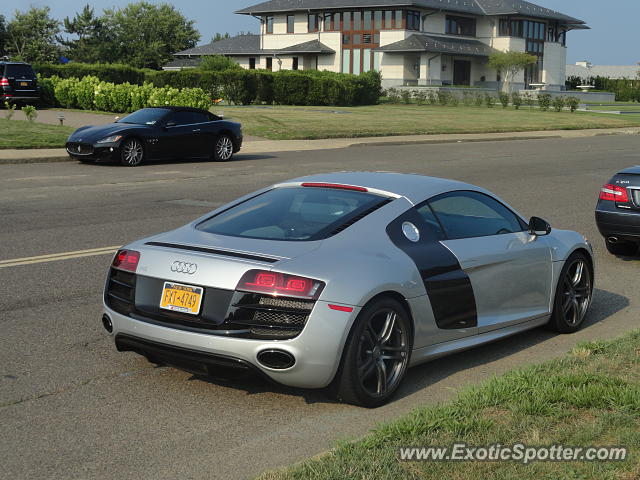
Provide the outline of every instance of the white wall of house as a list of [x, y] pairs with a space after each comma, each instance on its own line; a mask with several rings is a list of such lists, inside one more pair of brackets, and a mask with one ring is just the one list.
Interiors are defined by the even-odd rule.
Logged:
[[558, 91], [564, 89], [566, 76], [566, 66], [567, 48], [558, 43], [546, 42], [543, 63], [543, 74], [542, 81], [547, 84], [546, 89]]

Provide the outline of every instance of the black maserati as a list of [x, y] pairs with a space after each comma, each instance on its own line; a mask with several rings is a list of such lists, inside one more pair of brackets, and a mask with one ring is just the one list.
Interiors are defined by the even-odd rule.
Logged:
[[103, 160], [115, 160], [126, 166], [137, 166], [148, 160], [163, 159], [208, 158], [218, 161], [228, 161], [241, 148], [243, 139], [242, 130], [240, 123], [227, 121], [207, 111], [195, 108], [171, 106], [144, 108], [122, 118], [113, 123], [99, 126], [85, 126], [75, 131], [67, 140], [66, 149], [70, 156], [84, 162]]

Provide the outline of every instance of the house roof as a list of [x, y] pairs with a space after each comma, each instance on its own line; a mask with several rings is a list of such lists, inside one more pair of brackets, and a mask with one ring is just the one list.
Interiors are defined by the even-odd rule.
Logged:
[[389, 53], [418, 52], [428, 52], [448, 54], [453, 54], [469, 56], [487, 57], [496, 50], [485, 44], [480, 41], [438, 36], [436, 35], [414, 34], [403, 40], [377, 48], [376, 50]]
[[611, 66], [601, 65], [593, 65], [589, 67], [585, 67], [580, 65], [567, 65], [566, 70], [566, 76], [569, 77], [574, 76], [586, 79], [599, 76], [614, 79], [621, 79], [625, 78], [634, 79], [640, 75], [640, 65]]
[[567, 15], [534, 4], [523, 0], [269, 0], [258, 4], [238, 10], [234, 13], [249, 15], [296, 11], [354, 8], [410, 7], [425, 8], [481, 15], [517, 15], [561, 21], [573, 25], [581, 25], [585, 22]]
[[[314, 40], [279, 49], [261, 49], [260, 35], [239, 35], [234, 37], [228, 38], [179, 52], [175, 54], [178, 60], [183, 57], [210, 55], [216, 55], [214, 54], [237, 56], [248, 55], [292, 54], [334, 54], [334, 50], [317, 40]], [[172, 66], [175, 61], [164, 66], [176, 68], [181, 65]]]
[[172, 69], [191, 68], [196, 67], [200, 64], [201, 60], [200, 58], [177, 58], [164, 65], [163, 64], [163, 69]]

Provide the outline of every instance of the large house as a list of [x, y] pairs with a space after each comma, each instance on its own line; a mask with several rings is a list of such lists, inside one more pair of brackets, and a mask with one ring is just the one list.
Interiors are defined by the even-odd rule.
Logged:
[[516, 87], [529, 88], [533, 84], [544, 84], [547, 90], [562, 90], [565, 84], [567, 31], [588, 28], [582, 20], [521, 0], [272, 0], [239, 10], [237, 14], [255, 16], [260, 22], [260, 34], [238, 36], [177, 53], [175, 61], [165, 66], [166, 70], [193, 66], [205, 55], [222, 54], [233, 58], [245, 68], [278, 70], [283, 69], [303, 70], [314, 69], [357, 74], [371, 70], [381, 71], [384, 86], [409, 85], [465, 85], [495, 88], [500, 86], [501, 75], [487, 65], [489, 55], [496, 51], [514, 51], [527, 52], [537, 57], [539, 61], [521, 73], [514, 83]]

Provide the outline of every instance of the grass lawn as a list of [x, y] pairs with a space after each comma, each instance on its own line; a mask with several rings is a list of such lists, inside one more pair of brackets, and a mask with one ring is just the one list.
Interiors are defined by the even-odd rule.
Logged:
[[220, 106], [212, 108], [212, 112], [223, 112], [226, 118], [242, 122], [246, 134], [272, 139], [309, 139], [424, 134], [514, 132], [540, 130], [606, 128], [640, 126], [640, 117], [622, 117], [580, 112], [542, 112], [525, 108], [518, 111], [512, 108], [504, 109], [499, 105], [491, 109], [484, 107], [453, 107], [406, 105], [377, 105], [373, 106], [342, 108], [338, 107], [256, 107]]
[[[504, 480], [517, 479], [566, 480], [609, 479], [630, 480], [640, 478], [640, 330], [612, 341], [600, 341], [580, 344], [564, 357], [541, 364], [521, 368], [463, 391], [449, 404], [421, 408], [395, 422], [381, 426], [363, 439], [341, 444], [331, 452], [287, 469], [263, 474], [260, 480], [319, 479], [463, 479]], [[510, 446], [521, 442], [528, 446], [622, 446], [628, 448], [627, 460], [603, 462], [537, 462], [526, 465], [514, 462], [478, 461], [407, 462], [398, 460], [398, 447], [449, 446], [459, 442], [472, 446], [488, 446], [498, 443], [504, 446]]]
[[640, 112], [640, 103], [636, 103], [638, 104], [632, 105], [627, 104], [619, 105], [602, 106], [600, 105], [589, 105], [588, 108], [589, 110], [600, 111], [625, 111]]
[[0, 117], [0, 149], [19, 149], [42, 148], [63, 148], [67, 138], [76, 129], [72, 127], [51, 125], [36, 122], [32, 124], [27, 121], [17, 120], [7, 120]]

